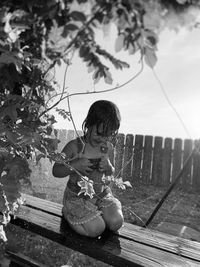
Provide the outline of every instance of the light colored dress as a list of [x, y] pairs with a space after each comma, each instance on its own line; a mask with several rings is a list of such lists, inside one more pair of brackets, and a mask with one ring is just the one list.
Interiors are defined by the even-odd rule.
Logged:
[[[82, 194], [78, 195], [80, 188], [77, 183], [82, 179], [76, 174], [71, 174], [69, 180], [65, 189], [63, 200], [63, 215], [66, 220], [73, 225], [78, 224], [83, 224], [94, 219], [96, 216], [101, 216], [103, 207], [104, 209], [114, 204], [116, 207], [121, 209], [121, 204], [119, 200], [113, 196], [112, 192], [109, 186], [102, 181], [97, 181], [94, 177], [99, 177], [99, 173], [96, 169], [92, 173], [92, 179], [94, 183], [94, 189], [96, 194], [91, 199], [89, 196]], [[81, 139], [77, 138], [77, 144], [80, 158], [85, 152], [81, 150], [82, 142], [80, 145], [80, 140]], [[95, 175], [95, 172], [98, 172], [98, 175]]]

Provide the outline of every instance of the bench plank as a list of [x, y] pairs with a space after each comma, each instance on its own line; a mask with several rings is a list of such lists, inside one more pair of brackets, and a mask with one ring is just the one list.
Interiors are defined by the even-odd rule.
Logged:
[[27, 256], [26, 256], [19, 252], [16, 253], [11, 251], [6, 251], [7, 254], [11, 260], [11, 262], [9, 266], [10, 267], [47, 267], [46, 265], [39, 263]]
[[199, 263], [153, 247], [115, 235], [108, 231], [99, 239], [88, 238], [79, 235], [70, 229], [66, 222], [59, 216], [50, 214], [43, 211], [25, 206], [23, 206], [15, 219], [11, 221], [14, 224], [54, 241], [99, 260], [115, 266], [143, 266], [147, 267], [174, 266], [178, 266], [182, 267], [187, 266], [199, 266]]
[[[183, 256], [184, 257], [200, 261], [200, 243], [198, 242], [192, 241], [161, 232], [145, 228], [135, 225], [127, 223], [124, 223], [124, 227], [120, 229], [118, 234], [120, 237], [128, 239], [166, 251]], [[62, 205], [58, 203], [53, 202], [28, 195], [23, 194], [22, 196], [26, 199], [26, 206], [38, 209], [42, 211], [62, 217]]]
[[126, 237], [127, 238], [128, 237], [133, 240], [146, 244], [150, 245], [157, 248], [161, 249], [186, 257], [193, 259], [194, 259], [200, 262], [200, 243], [179, 237], [153, 230], [136, 226], [134, 225], [129, 224], [125, 224], [125, 227], [121, 228], [119, 232], [120, 236]]

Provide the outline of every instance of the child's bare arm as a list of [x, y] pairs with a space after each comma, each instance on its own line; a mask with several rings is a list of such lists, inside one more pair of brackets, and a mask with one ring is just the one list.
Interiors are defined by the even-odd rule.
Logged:
[[[55, 164], [53, 166], [52, 172], [54, 176], [58, 178], [62, 178], [67, 176], [71, 174], [72, 171], [71, 171], [69, 167], [68, 167], [63, 164], [57, 163], [55, 161]], [[74, 140], [73, 140], [70, 142], [63, 148], [62, 153], [64, 153], [66, 156], [66, 162], [74, 157], [74, 156], [76, 152], [76, 148], [74, 142]]]
[[63, 164], [55, 163], [53, 167], [53, 174], [55, 177], [62, 178], [67, 176], [75, 172], [75, 169], [83, 175], [87, 176], [92, 170], [90, 167], [92, 165], [91, 163], [88, 159], [84, 158], [80, 158], [77, 156], [76, 158], [77, 152], [77, 148], [76, 141], [73, 140], [67, 144], [62, 151], [62, 154], [63, 152], [66, 156], [67, 160], [66, 162], [72, 167], [68, 167]]

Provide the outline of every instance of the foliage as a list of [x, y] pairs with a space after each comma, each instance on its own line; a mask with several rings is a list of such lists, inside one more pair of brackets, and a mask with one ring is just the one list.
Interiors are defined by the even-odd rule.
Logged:
[[[6, 224], [9, 220], [10, 213], [13, 213], [21, 202], [20, 195], [20, 184], [28, 181], [30, 172], [27, 160], [37, 154], [36, 161], [43, 157], [49, 157], [56, 150], [58, 142], [53, 125], [56, 119], [49, 112], [62, 98], [65, 92], [63, 87], [62, 93], [54, 78], [53, 70], [56, 64], [60, 65], [63, 61], [68, 67], [71, 63], [71, 57], [74, 52], [78, 53], [88, 67], [88, 71], [92, 71], [94, 82], [98, 82], [102, 78], [108, 83], [112, 83], [112, 77], [108, 67], [104, 62], [111, 62], [117, 70], [129, 67], [127, 63], [118, 59], [103, 48], [96, 40], [96, 29], [101, 30], [107, 25], [114, 23], [118, 31], [115, 47], [116, 52], [124, 50], [131, 54], [139, 52], [149, 66], [153, 68], [157, 60], [155, 51], [158, 40], [157, 35], [161, 22], [165, 20], [171, 10], [179, 14], [191, 6], [199, 6], [198, 1], [179, 0], [175, 1], [160, 1], [98, 0], [50, 0], [46, 1], [42, 0], [2, 0], [0, 10], [0, 137], [0, 209], [2, 213], [0, 220], [0, 224]], [[70, 118], [70, 112], [56, 109], [65, 118]], [[60, 100], [56, 103], [52, 104], [54, 97], [60, 94]], [[156, 18], [159, 23], [154, 23]]]

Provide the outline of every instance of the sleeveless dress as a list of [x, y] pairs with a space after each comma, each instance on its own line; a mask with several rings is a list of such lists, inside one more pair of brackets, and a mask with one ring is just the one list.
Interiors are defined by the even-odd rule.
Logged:
[[[70, 223], [74, 225], [79, 224], [83, 224], [88, 222], [92, 220], [96, 217], [101, 216], [103, 207], [104, 209], [114, 204], [116, 207], [121, 209], [121, 204], [119, 200], [113, 196], [112, 192], [109, 186], [100, 181], [96, 184], [94, 180], [94, 189], [97, 188], [95, 191], [96, 195], [91, 198], [82, 194], [78, 195], [80, 188], [77, 183], [81, 179], [77, 179], [77, 175], [71, 175], [64, 192], [63, 201], [63, 208], [62, 210], [64, 218]], [[82, 151], [80, 154], [83, 145], [81, 140], [77, 137], [77, 145], [80, 158], [82, 155]]]

